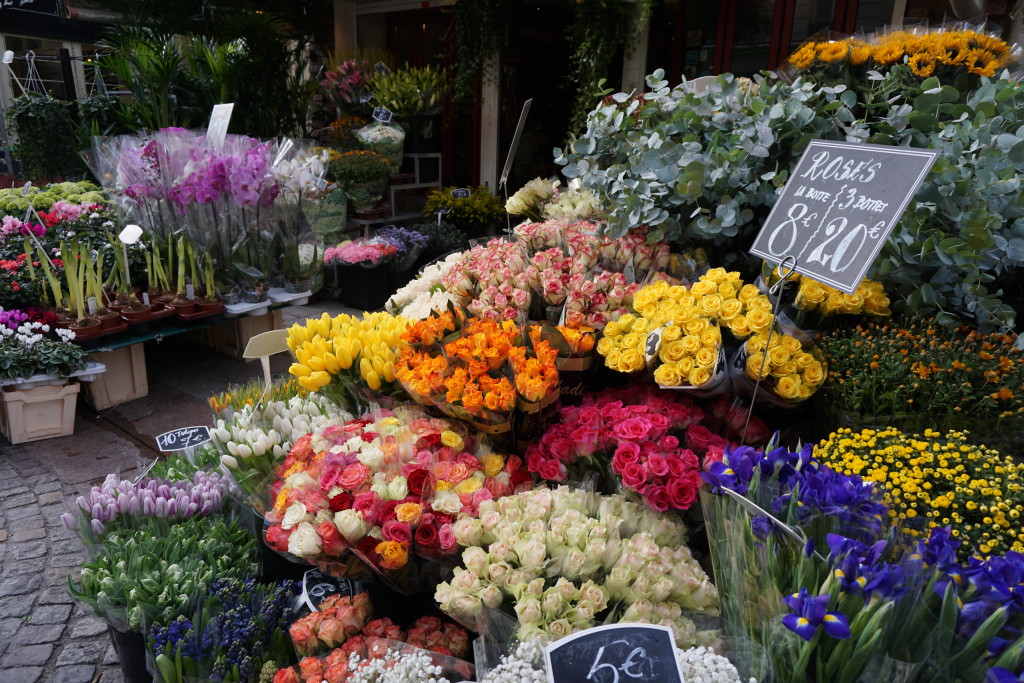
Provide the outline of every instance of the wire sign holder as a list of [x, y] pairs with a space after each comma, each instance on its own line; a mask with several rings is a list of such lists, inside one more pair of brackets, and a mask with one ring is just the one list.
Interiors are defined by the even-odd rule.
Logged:
[[[774, 294], [773, 321], [769, 329], [764, 359], [775, 327], [775, 316], [785, 281], [796, 272], [849, 294], [855, 292], [939, 154], [936, 150], [819, 140], [811, 140], [799, 160], [750, 249], [750, 253], [773, 265], [779, 264], [779, 281], [770, 287], [769, 298]], [[751, 401], [751, 405], [743, 435], [744, 441], [764, 368], [762, 362]]]

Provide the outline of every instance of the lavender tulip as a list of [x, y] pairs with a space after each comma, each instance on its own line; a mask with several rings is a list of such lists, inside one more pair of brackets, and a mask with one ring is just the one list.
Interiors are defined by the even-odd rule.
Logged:
[[75, 517], [71, 513], [65, 512], [60, 516], [62, 523], [66, 529], [73, 529]]
[[91, 522], [91, 527], [93, 532], [97, 535], [102, 535], [105, 529], [103, 523], [97, 519], [93, 519]]

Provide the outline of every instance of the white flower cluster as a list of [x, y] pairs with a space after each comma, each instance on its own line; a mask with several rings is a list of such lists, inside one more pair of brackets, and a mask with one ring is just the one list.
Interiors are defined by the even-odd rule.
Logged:
[[317, 181], [323, 178], [326, 169], [328, 158], [328, 151], [324, 150], [318, 153], [297, 156], [293, 158], [279, 162], [271, 168], [271, 175], [276, 183], [280, 185], [280, 194], [285, 198], [291, 201], [316, 192]]
[[[676, 655], [684, 679], [688, 683], [740, 683], [739, 672], [729, 659], [716, 653], [712, 649], [705, 647], [697, 647], [695, 648], [677, 650]], [[756, 679], [751, 678], [749, 683], [756, 683]]]
[[569, 188], [556, 192], [551, 201], [543, 209], [543, 216], [548, 219], [567, 219], [571, 220], [590, 219], [597, 219], [601, 214], [601, 207], [596, 197], [589, 188], [573, 186], [578, 183], [575, 178], [570, 184]]
[[506, 202], [506, 212], [512, 215], [530, 215], [539, 216], [542, 206], [551, 199], [554, 189], [550, 181], [539, 178], [535, 178], [527, 183], [511, 197]]
[[337, 409], [335, 405], [323, 396], [312, 394], [306, 397], [293, 397], [288, 401], [270, 402], [256, 410], [253, 406], [246, 406], [234, 413], [228, 421], [220, 418], [211, 433], [214, 442], [227, 453], [221, 457], [221, 463], [230, 470], [246, 469], [240, 463], [254, 456], [270, 455], [276, 458], [283, 457], [295, 441], [307, 434], [320, 432], [331, 423], [350, 420], [351, 416]]
[[389, 125], [376, 122], [357, 130], [355, 134], [358, 140], [366, 144], [383, 143], [396, 143], [405, 139], [405, 131], [397, 126]]
[[425, 268], [421, 276], [399, 289], [389, 300], [386, 305], [386, 310], [390, 313], [415, 320], [422, 320], [428, 317], [432, 311], [443, 312], [448, 309], [449, 303], [454, 303], [455, 299], [448, 293], [439, 288], [442, 278], [463, 260], [463, 252], [450, 255], [446, 258]]
[[433, 663], [430, 655], [420, 652], [402, 653], [392, 652], [383, 657], [375, 658], [365, 662], [354, 652], [349, 659], [349, 669], [351, 673], [347, 680], [351, 683], [451, 683], [443, 674], [443, 668]]
[[[27, 346], [31, 347], [43, 339], [44, 335], [50, 332], [50, 326], [37, 322], [27, 322], [20, 325], [15, 331], [5, 326], [0, 326], [0, 335], [7, 337], [13, 337], [18, 341]], [[74, 338], [74, 332], [67, 330], [65, 331], [71, 333], [71, 337], [67, 339], [62, 338], [63, 341], [69, 341]], [[58, 330], [59, 335], [66, 330]]]
[[480, 683], [546, 683], [547, 677], [544, 656], [544, 642], [539, 640], [520, 642], [515, 651], [503, 657], [499, 665], [487, 673]]
[[485, 610], [511, 602], [519, 623], [518, 639], [525, 640], [548, 636], [559, 636], [594, 626], [597, 614], [612, 606], [607, 622], [621, 621], [660, 624], [672, 628], [678, 645], [706, 642], [708, 634], [697, 631], [693, 621], [683, 615], [683, 611], [716, 612], [718, 600], [716, 589], [685, 545], [685, 527], [621, 496], [594, 496], [582, 490], [560, 487], [554, 490], [538, 489], [480, 503], [478, 518], [462, 517], [452, 527], [458, 542], [467, 548], [461, 556], [466, 569], [456, 568], [451, 581], [439, 584], [434, 596], [443, 611], [472, 624]]

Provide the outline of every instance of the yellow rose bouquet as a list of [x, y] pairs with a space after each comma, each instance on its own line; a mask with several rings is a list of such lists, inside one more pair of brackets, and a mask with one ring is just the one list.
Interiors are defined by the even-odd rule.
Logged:
[[362, 319], [344, 314], [331, 318], [325, 312], [321, 318], [307, 320], [305, 324], [295, 324], [289, 329], [287, 342], [296, 360], [288, 371], [297, 378], [300, 385], [309, 391], [323, 394], [342, 407], [351, 410], [381, 396], [396, 397], [402, 395], [402, 389], [395, 376], [395, 364], [402, 343], [401, 336], [411, 322], [406, 318], [385, 313], [366, 314]]
[[611, 369], [628, 374], [640, 372], [646, 368], [645, 352], [647, 337], [651, 324], [648, 319], [627, 313], [608, 323], [605, 328], [604, 335], [597, 345], [597, 351], [605, 360], [605, 365]]
[[749, 338], [735, 360], [736, 369], [735, 376], [747, 378], [747, 387], [751, 389], [760, 376], [761, 388], [758, 394], [777, 404], [788, 405], [804, 401], [816, 392], [824, 382], [826, 371], [823, 361], [814, 353], [805, 350], [802, 343], [794, 337], [783, 333], [776, 333], [771, 336], [771, 343], [767, 344], [768, 334], [758, 334]]

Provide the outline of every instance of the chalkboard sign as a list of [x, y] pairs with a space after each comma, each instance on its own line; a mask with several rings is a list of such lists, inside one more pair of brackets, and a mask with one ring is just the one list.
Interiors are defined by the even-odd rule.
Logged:
[[374, 69], [377, 74], [382, 75], [388, 75], [391, 73], [389, 68], [384, 62], [379, 62], [374, 65]]
[[353, 596], [364, 591], [359, 583], [343, 578], [331, 576], [322, 572], [318, 569], [312, 569], [305, 572], [303, 579], [303, 585], [302, 600], [311, 611], [318, 611], [321, 604], [332, 595]]
[[673, 631], [665, 626], [642, 624], [615, 624], [589, 629], [566, 637], [548, 646], [545, 655], [550, 683], [625, 683], [629, 681], [667, 683], [682, 683], [683, 678], [676, 658]]
[[382, 123], [390, 123], [393, 115], [391, 111], [383, 107], [376, 107], [373, 112], [372, 117], [376, 120]]
[[797, 272], [851, 294], [855, 291], [938, 155], [936, 150], [812, 140], [802, 155], [749, 252], [772, 263], [779, 263], [787, 256], [795, 256]]
[[455, 188], [450, 193], [452, 198], [459, 199], [463, 199], [471, 197], [471, 191], [467, 188]]
[[365, 104], [369, 102], [374, 96], [368, 92], [361, 95], [359, 101], [361, 104]]
[[434, 212], [440, 216], [448, 214], [452, 211], [452, 206], [441, 206]]
[[159, 451], [164, 452], [177, 451], [197, 446], [212, 440], [207, 426], [192, 426], [170, 431], [157, 436], [156, 440]]

